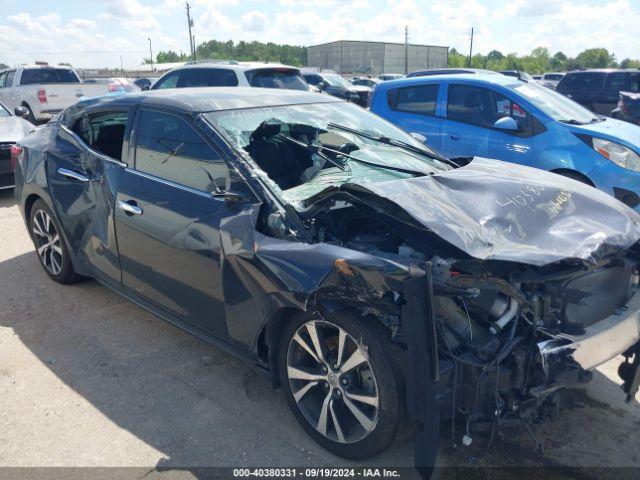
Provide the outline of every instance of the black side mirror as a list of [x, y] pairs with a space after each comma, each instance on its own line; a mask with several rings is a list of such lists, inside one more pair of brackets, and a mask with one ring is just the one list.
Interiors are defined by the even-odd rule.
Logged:
[[244, 203], [252, 201], [248, 196], [244, 194], [239, 192], [218, 190], [211, 193], [213, 198], [222, 198], [228, 203]]
[[28, 116], [29, 115], [29, 111], [26, 107], [22, 106], [17, 106], [16, 108], [15, 106], [14, 112], [16, 116], [24, 118]]
[[150, 85], [143, 85], [141, 88], [142, 91], [146, 91], [150, 89]]
[[321, 81], [316, 86], [318, 89], [322, 91], [323, 90], [327, 87], [326, 86], [325, 82]]

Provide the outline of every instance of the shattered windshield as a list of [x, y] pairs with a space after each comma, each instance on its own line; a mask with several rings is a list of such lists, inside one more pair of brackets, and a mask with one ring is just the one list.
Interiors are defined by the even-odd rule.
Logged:
[[210, 122], [238, 149], [247, 152], [268, 179], [267, 183], [287, 202], [295, 204], [305, 200], [328, 188], [348, 183], [362, 183], [380, 182], [428, 175], [451, 168], [439, 159], [439, 155], [411, 136], [358, 106], [343, 102], [242, 109], [205, 113], [204, 117]]

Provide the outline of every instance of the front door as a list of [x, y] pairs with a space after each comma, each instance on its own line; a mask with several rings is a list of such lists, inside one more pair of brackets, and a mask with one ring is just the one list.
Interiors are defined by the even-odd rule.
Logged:
[[199, 329], [219, 337], [227, 337], [224, 303], [220, 275], [220, 220], [233, 215], [224, 199], [212, 196], [213, 191], [224, 189], [228, 175], [227, 165], [188, 118], [169, 112], [143, 109], [137, 113], [132, 143], [135, 160], [134, 167], [125, 171], [116, 196], [116, 230], [123, 286], [160, 308]]
[[[447, 120], [443, 122], [442, 131], [443, 144], [442, 152], [452, 158], [480, 156], [521, 164], [529, 164], [531, 157], [531, 145], [532, 121], [530, 115], [522, 108], [499, 92], [473, 85], [459, 84], [450, 84], [447, 90]], [[506, 115], [515, 119], [519, 127], [519, 131], [505, 131], [494, 127], [495, 122]]]

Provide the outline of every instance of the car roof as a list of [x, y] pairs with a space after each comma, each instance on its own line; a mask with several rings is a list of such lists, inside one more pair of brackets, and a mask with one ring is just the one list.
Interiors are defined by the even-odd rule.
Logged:
[[184, 113], [195, 113], [246, 108], [267, 107], [301, 104], [343, 102], [340, 99], [327, 95], [297, 90], [259, 88], [253, 87], [196, 87], [192, 88], [163, 89], [112, 96], [97, 97], [80, 101], [76, 104], [80, 109], [97, 106], [124, 106], [139, 105], [163, 107], [168, 107]]
[[567, 74], [593, 73], [615, 73], [620, 72], [625, 73], [635, 73], [640, 72], [640, 69], [626, 69], [604, 68], [594, 68], [590, 69], [580, 69], [571, 71], [566, 73]]
[[246, 71], [255, 69], [270, 68], [284, 68], [298, 70], [300, 68], [279, 63], [253, 62], [220, 61], [214, 60], [201, 60], [203, 61], [188, 62], [171, 70], [174, 71], [183, 69], [204, 68], [209, 68], [224, 69], [236, 71]]
[[473, 74], [483, 74], [494, 75], [498, 73], [490, 70], [482, 69], [467, 68], [461, 67], [460, 68], [454, 67], [447, 67], [445, 68], [435, 68], [419, 70], [411, 72], [408, 76], [427, 76], [434, 75], [457, 74], [462, 74], [466, 73]]
[[429, 83], [440, 83], [444, 81], [450, 82], [476, 84], [487, 84], [504, 86], [521, 85], [522, 81], [511, 76], [481, 73], [475, 74], [447, 74], [420, 76], [387, 81], [382, 83], [376, 87], [376, 91], [381, 91], [396, 87], [417, 85]]

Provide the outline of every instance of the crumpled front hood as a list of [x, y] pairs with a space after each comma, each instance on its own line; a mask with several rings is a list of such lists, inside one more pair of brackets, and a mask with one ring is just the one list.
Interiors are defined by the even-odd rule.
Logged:
[[429, 176], [377, 183], [350, 184], [357, 190], [366, 190], [395, 203], [417, 221], [457, 248], [478, 259], [511, 261], [540, 266], [566, 259], [578, 259], [594, 264], [601, 258], [627, 249], [640, 239], [640, 215], [612, 197], [596, 189], [553, 173], [500, 161], [476, 157], [470, 164], [464, 167]]

